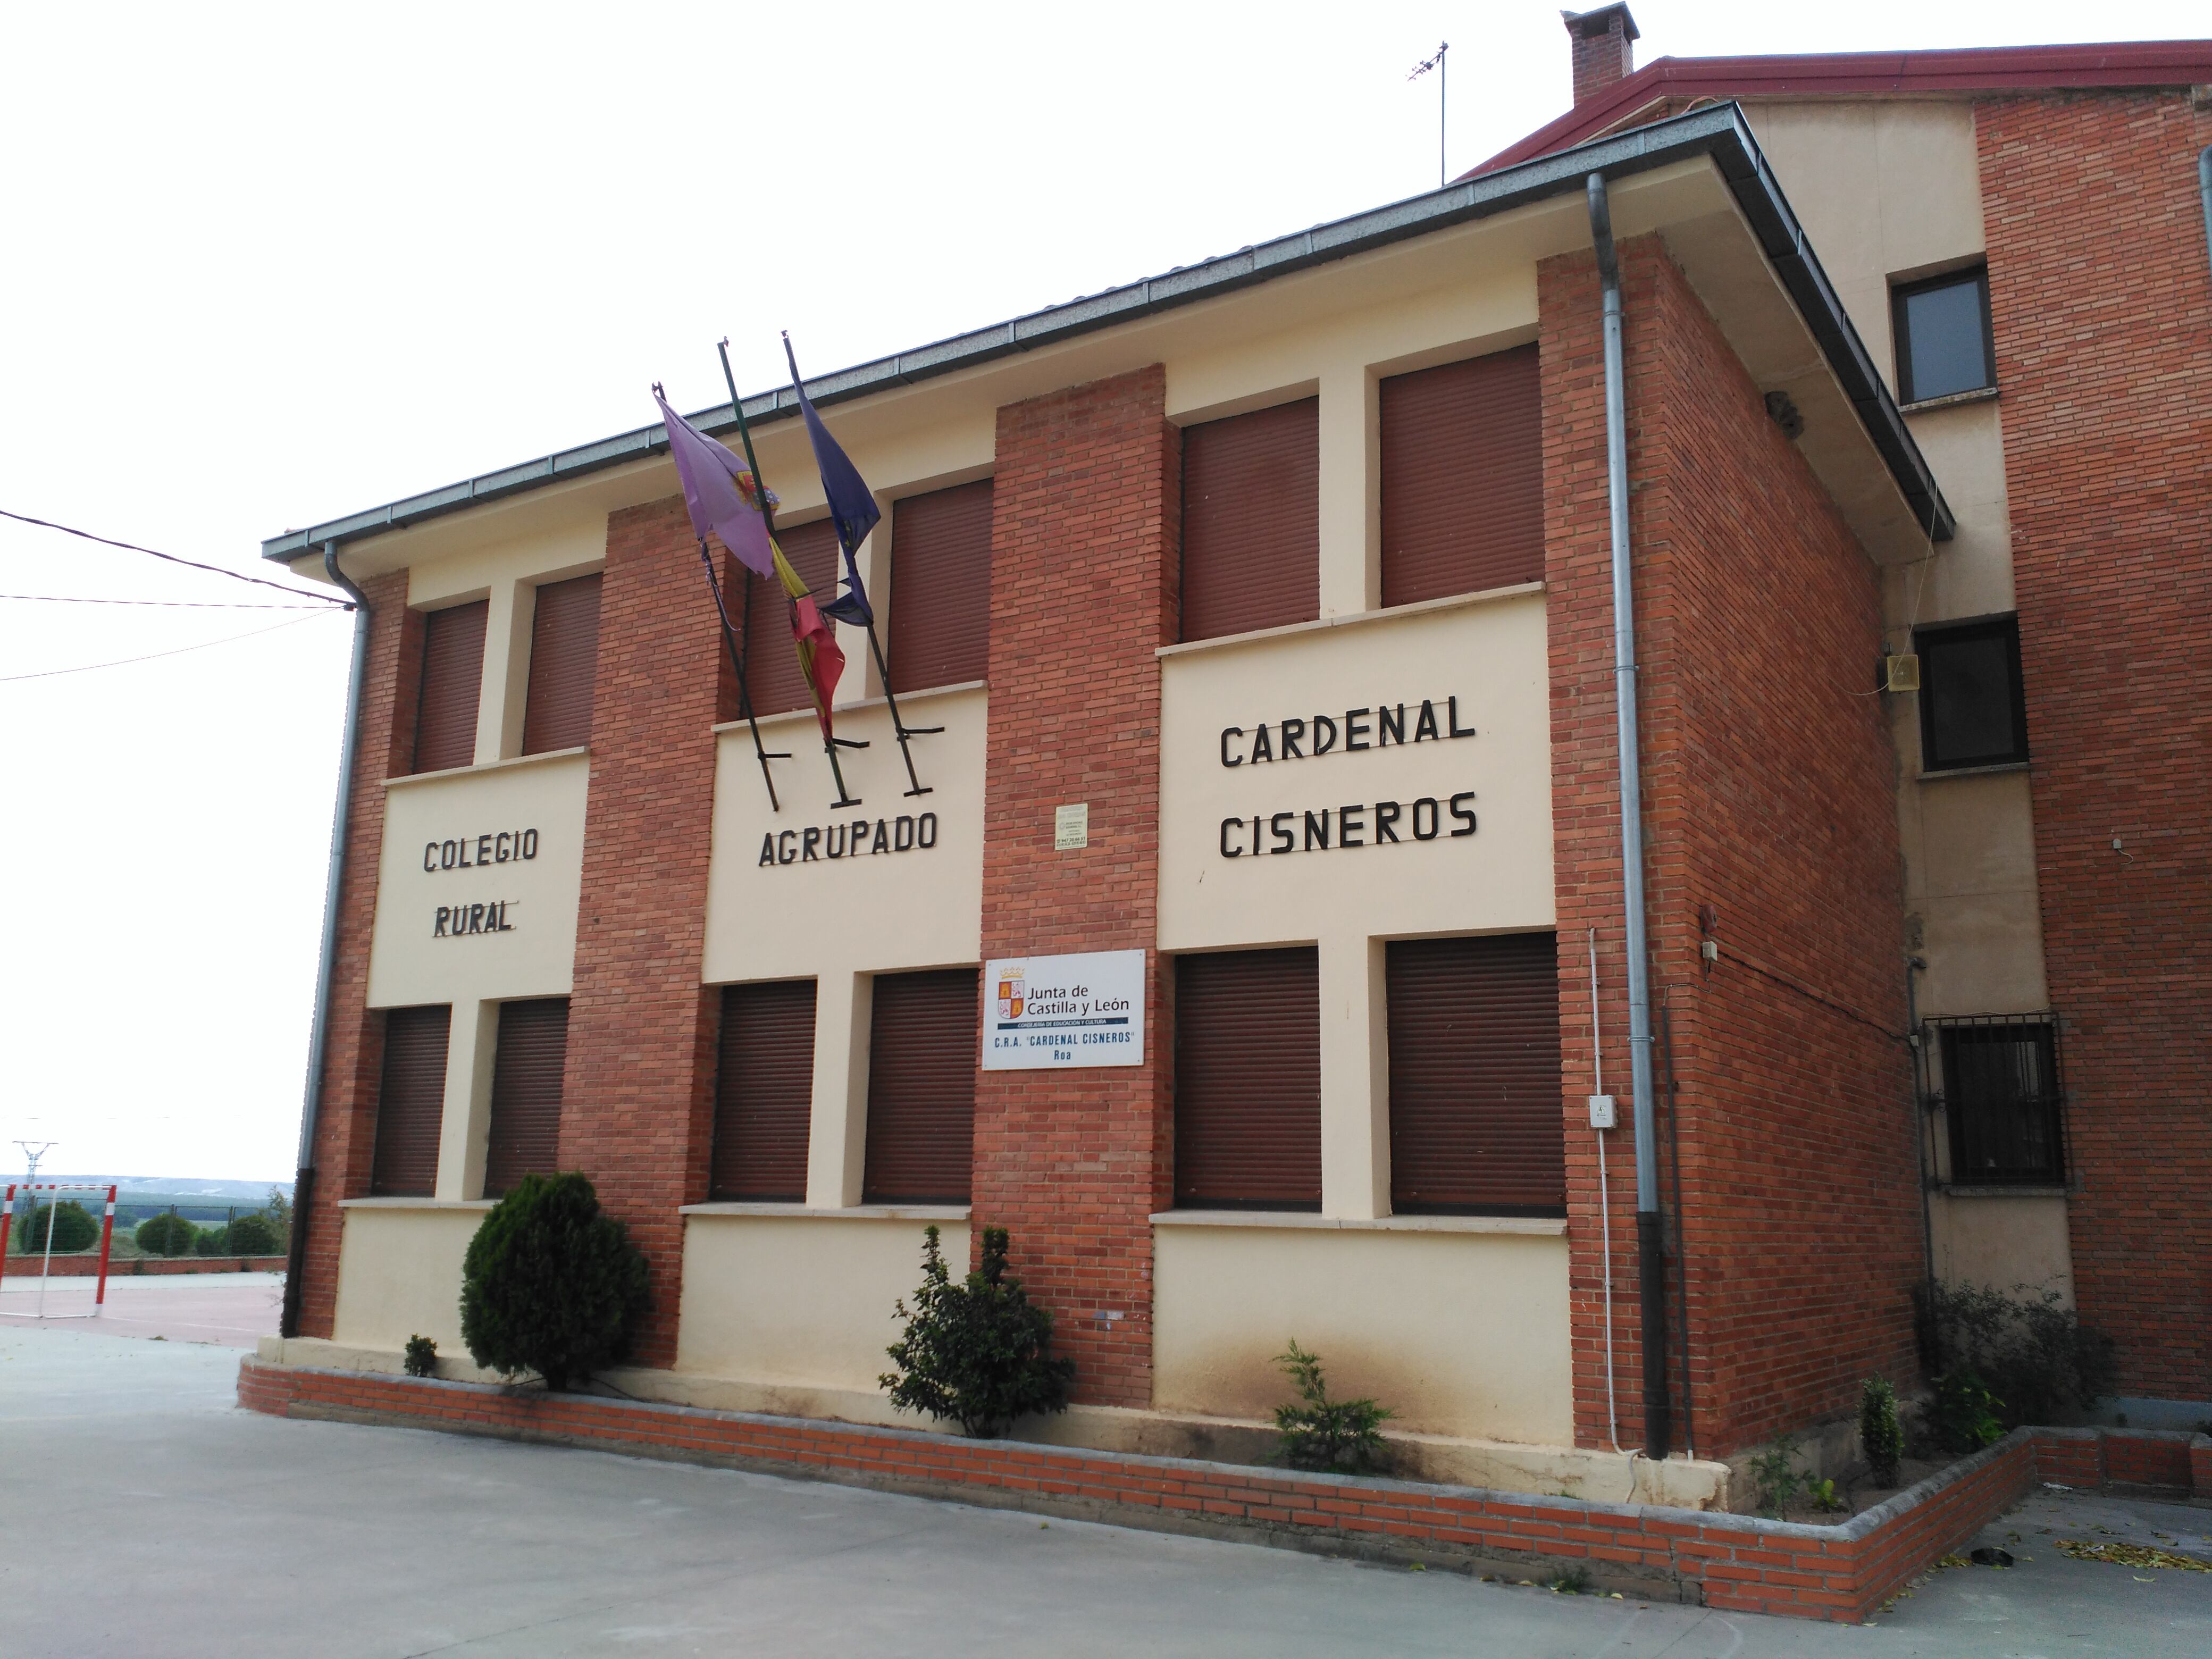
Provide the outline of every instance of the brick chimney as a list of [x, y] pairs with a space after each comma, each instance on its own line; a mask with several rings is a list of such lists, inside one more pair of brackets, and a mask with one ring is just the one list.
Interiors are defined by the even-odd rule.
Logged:
[[1561, 12], [1571, 39], [1574, 103], [1578, 106], [1633, 73], [1632, 43], [1640, 33], [1626, 3], [1604, 6], [1580, 14]]

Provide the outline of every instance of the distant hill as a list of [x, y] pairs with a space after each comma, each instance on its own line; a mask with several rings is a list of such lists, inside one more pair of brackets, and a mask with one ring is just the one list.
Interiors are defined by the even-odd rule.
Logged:
[[[132, 1198], [159, 1196], [165, 1200], [185, 1200], [258, 1208], [273, 1186], [290, 1197], [294, 1182], [289, 1181], [211, 1179], [192, 1177], [99, 1176], [62, 1174], [49, 1176], [41, 1171], [40, 1181], [105, 1186], [112, 1182], [117, 1186], [118, 1202]], [[0, 1176], [0, 1189], [10, 1180], [21, 1182], [21, 1175]]]

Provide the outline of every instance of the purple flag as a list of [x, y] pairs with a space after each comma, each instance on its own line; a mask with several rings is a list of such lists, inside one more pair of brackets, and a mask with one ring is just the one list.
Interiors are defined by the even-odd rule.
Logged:
[[775, 576], [770, 538], [757, 499], [759, 485], [748, 468], [732, 452], [701, 432], [670, 407], [657, 384], [653, 392], [666, 427], [671, 455], [677, 467], [690, 516], [700, 538], [714, 532], [750, 571], [765, 579]]

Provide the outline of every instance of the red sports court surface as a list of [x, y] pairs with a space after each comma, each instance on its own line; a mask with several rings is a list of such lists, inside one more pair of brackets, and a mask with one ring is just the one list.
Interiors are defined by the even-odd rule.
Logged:
[[[96, 1317], [60, 1317], [85, 1313], [91, 1306], [94, 1280], [89, 1278], [55, 1278], [46, 1285], [46, 1318], [0, 1317], [0, 1329], [46, 1326], [94, 1334], [252, 1349], [260, 1336], [276, 1333], [283, 1292], [281, 1275], [263, 1273], [204, 1274], [109, 1278], [105, 1307]], [[0, 1292], [0, 1316], [29, 1315], [39, 1304], [39, 1280], [34, 1275], [9, 1273]]]

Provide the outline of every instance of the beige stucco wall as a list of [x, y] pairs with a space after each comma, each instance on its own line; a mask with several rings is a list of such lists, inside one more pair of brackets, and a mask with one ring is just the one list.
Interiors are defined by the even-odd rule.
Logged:
[[429, 1336], [448, 1354], [464, 1353], [459, 1311], [463, 1258], [489, 1204], [437, 1204], [414, 1200], [364, 1200], [345, 1204], [332, 1340], [380, 1351], [398, 1351], [414, 1334]]
[[2066, 1200], [2059, 1195], [2009, 1195], [1975, 1193], [1936, 1195], [1930, 1214], [1936, 1277], [1945, 1281], [2010, 1291], [2023, 1285], [2037, 1291], [2056, 1290], [2069, 1308], [2075, 1303]]
[[[920, 1285], [926, 1219], [917, 1212], [880, 1212], [857, 1217], [763, 1213], [760, 1207], [708, 1206], [687, 1211], [677, 1370], [775, 1386], [878, 1392], [878, 1377], [890, 1366], [884, 1350], [901, 1333], [893, 1304]], [[955, 1275], [967, 1272], [968, 1223], [948, 1215], [936, 1218], [947, 1261]]]
[[1567, 1248], [1563, 1234], [1164, 1223], [1155, 1226], [1154, 1402], [1157, 1409], [1265, 1418], [1292, 1393], [1273, 1360], [1292, 1338], [1322, 1357], [1333, 1397], [1372, 1396], [1398, 1413], [1393, 1431], [1564, 1446], [1572, 1443]]
[[[573, 752], [429, 775], [389, 784], [368, 991], [369, 1006], [381, 1007], [565, 994], [571, 988], [588, 776], [587, 757]], [[469, 869], [423, 869], [430, 844], [465, 838], [473, 860], [480, 836], [535, 829], [538, 856]], [[510, 931], [442, 939], [433, 936], [438, 907], [505, 901]]]

